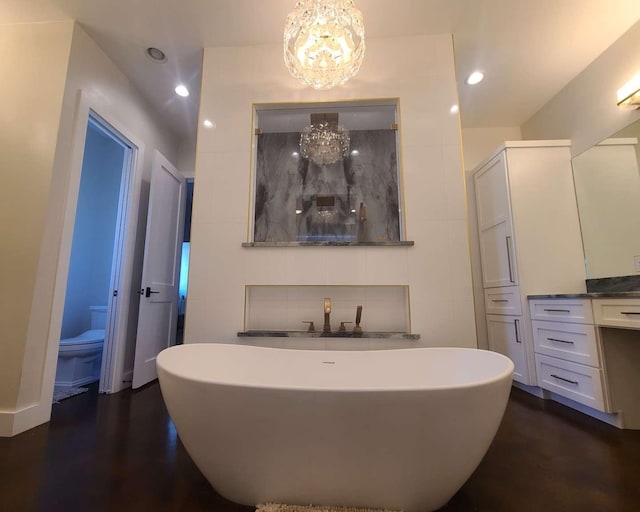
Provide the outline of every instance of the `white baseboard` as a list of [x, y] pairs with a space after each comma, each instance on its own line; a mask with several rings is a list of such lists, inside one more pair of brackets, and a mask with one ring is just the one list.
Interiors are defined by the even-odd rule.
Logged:
[[611, 413], [607, 413], [594, 409], [557, 394], [550, 392], [550, 398], [554, 401], [587, 415], [604, 422], [621, 429], [625, 428], [622, 416], [621, 414]]
[[90, 377], [86, 377], [72, 381], [67, 381], [59, 380], [55, 381], [55, 386], [66, 387], [78, 387], [100, 381], [98, 380], [100, 379], [93, 376], [88, 376]]
[[602, 412], [574, 401], [552, 392], [535, 386], [527, 386], [513, 381], [513, 386], [529, 393], [539, 398], [552, 400], [594, 418], [621, 429], [624, 428], [638, 428], [636, 427], [625, 426], [622, 414]]
[[0, 437], [11, 437], [42, 424], [48, 422], [50, 418], [51, 404], [45, 405], [39, 403], [30, 405], [14, 411], [0, 411]]
[[539, 398], [547, 399], [548, 395], [546, 391], [539, 387], [535, 386], [530, 386], [513, 381], [512, 386], [524, 391], [535, 396]]

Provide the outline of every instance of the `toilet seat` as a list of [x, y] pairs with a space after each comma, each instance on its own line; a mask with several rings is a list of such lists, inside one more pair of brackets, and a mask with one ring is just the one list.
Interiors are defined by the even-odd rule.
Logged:
[[104, 329], [93, 329], [84, 332], [75, 337], [60, 340], [59, 352], [65, 352], [85, 350], [89, 350], [91, 349], [98, 350], [102, 348], [105, 333]]

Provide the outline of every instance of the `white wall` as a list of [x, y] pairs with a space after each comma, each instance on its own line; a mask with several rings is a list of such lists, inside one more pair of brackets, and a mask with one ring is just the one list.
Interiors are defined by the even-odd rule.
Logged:
[[[177, 161], [177, 143], [169, 130], [164, 128], [135, 87], [79, 25], [69, 22], [63, 24], [72, 46], [66, 48], [67, 59], [48, 60], [43, 48], [54, 47], [55, 39], [44, 34], [42, 39], [33, 42], [33, 58], [24, 60], [24, 49], [15, 50], [17, 56], [7, 70], [7, 77], [28, 67], [30, 74], [15, 95], [26, 105], [15, 113], [25, 122], [25, 131], [32, 134], [24, 146], [31, 148], [34, 133], [39, 137], [40, 119], [28, 105], [39, 93], [40, 83], [54, 83], [62, 69], [64, 88], [57, 90], [59, 106], [55, 115], [56, 134], [55, 159], [42, 163], [42, 180], [34, 184], [38, 194], [29, 198], [29, 209], [16, 207], [16, 212], [44, 212], [43, 230], [31, 243], [38, 265], [25, 276], [25, 285], [34, 281], [31, 306], [27, 308], [28, 328], [15, 342], [23, 354], [21, 359], [18, 354], [9, 360], [19, 377], [19, 390], [10, 382], [11, 388], [6, 388], [4, 376], [0, 375], [0, 394], [9, 398], [3, 402], [16, 405], [0, 411], [0, 435], [13, 435], [49, 420], [71, 243], [72, 230], [63, 224], [68, 201], [72, 203], [74, 214], [77, 195], [69, 194], [70, 184], [80, 177], [71, 175], [71, 157], [73, 149], [75, 115], [78, 107], [78, 93], [81, 89], [99, 113], [106, 113], [142, 142], [142, 185], [136, 205], [140, 212], [134, 243], [132, 276], [139, 276], [131, 281], [128, 289], [122, 290], [119, 299], [130, 301], [133, 321], [126, 325], [128, 340], [127, 350], [116, 363], [125, 369], [132, 366], [138, 301], [137, 291], [142, 262], [150, 172], [154, 149], [158, 149], [171, 161]], [[25, 171], [15, 176], [29, 176], [30, 167], [25, 164]], [[18, 240], [21, 249], [26, 246], [24, 241]], [[50, 24], [38, 24], [36, 28]]]
[[[368, 39], [367, 55], [359, 74], [343, 86], [326, 92], [305, 88], [290, 76], [283, 63], [281, 44], [205, 49], [200, 117], [214, 120], [218, 128], [211, 130], [199, 126], [197, 151], [189, 287], [185, 338], [187, 342], [232, 342], [243, 325], [245, 284], [299, 285], [409, 285], [413, 331], [422, 335], [421, 346], [476, 346], [459, 119], [448, 111], [457, 100], [452, 44], [450, 35]], [[250, 199], [252, 138], [252, 103], [323, 101], [400, 97], [401, 163], [404, 178], [406, 238], [415, 241], [415, 247], [339, 247], [241, 248], [241, 243], [247, 240]]]
[[616, 91], [640, 71], [640, 22], [638, 22], [623, 35], [525, 123], [521, 126], [523, 139], [571, 139], [573, 157], [621, 129], [640, 117], [640, 112], [619, 109], [616, 104]]
[[496, 127], [468, 128], [462, 129], [462, 135], [464, 159], [464, 167], [466, 171], [471, 171], [481, 163], [489, 154], [493, 153], [496, 148], [506, 141], [522, 139], [520, 127], [516, 126], [507, 126], [505, 127]]
[[64, 309], [61, 338], [66, 338], [76, 336], [90, 328], [90, 306], [106, 306], [108, 302], [120, 189], [125, 152], [123, 147], [91, 126], [87, 131], [85, 150], [75, 222]]
[[34, 24], [0, 25], [0, 114], [0, 168], [2, 172], [2, 185], [0, 189], [0, 237], [3, 249], [1, 255], [0, 323], [2, 330], [0, 365], [0, 435], [12, 429], [12, 413], [16, 407], [23, 362], [25, 358], [25, 346], [41, 241], [45, 223], [47, 198], [49, 193], [52, 167], [73, 29], [72, 23], [44, 23]]
[[187, 178], [193, 178], [195, 171], [195, 153], [196, 151], [195, 140], [184, 140], [179, 144], [178, 151], [177, 160], [175, 164], [176, 168]]

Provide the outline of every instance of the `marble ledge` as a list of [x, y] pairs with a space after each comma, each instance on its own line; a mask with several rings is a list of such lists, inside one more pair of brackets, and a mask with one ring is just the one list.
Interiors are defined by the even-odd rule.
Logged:
[[371, 332], [366, 331], [360, 334], [355, 334], [351, 332], [342, 333], [338, 332], [325, 333], [321, 332], [295, 331], [282, 331], [260, 330], [250, 330], [246, 331], [241, 331], [237, 333], [237, 337], [269, 337], [280, 338], [284, 337], [289, 338], [343, 338], [350, 339], [365, 338], [388, 339], [419, 340], [421, 335], [401, 332]]
[[325, 246], [330, 247], [348, 247], [352, 246], [359, 247], [409, 247], [414, 246], [414, 241], [374, 241], [368, 242], [346, 241], [292, 241], [286, 242], [243, 242], [242, 247], [250, 248], [255, 247], [260, 247], [264, 248], [269, 247], [302, 247], [306, 246], [319, 247]]
[[559, 299], [588, 298], [640, 298], [640, 291], [625, 291], [621, 292], [591, 292], [587, 293], [543, 294], [527, 295], [527, 298], [531, 300], [542, 299]]

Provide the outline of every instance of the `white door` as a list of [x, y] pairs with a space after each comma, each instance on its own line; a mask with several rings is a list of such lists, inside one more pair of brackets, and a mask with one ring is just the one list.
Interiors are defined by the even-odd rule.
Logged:
[[517, 274], [515, 262], [515, 254], [513, 250], [513, 238], [505, 156], [503, 152], [481, 170], [475, 174], [476, 200], [478, 218], [479, 238], [482, 264], [483, 288], [510, 286], [517, 284]]
[[186, 192], [186, 181], [183, 175], [168, 162], [160, 153], [156, 151], [152, 171], [144, 254], [144, 261], [136, 343], [133, 380], [132, 388], [137, 388], [157, 378], [156, 358], [160, 351], [175, 344], [178, 309], [179, 275]]

